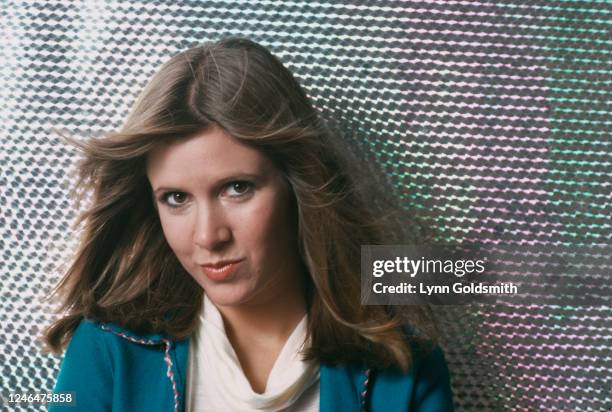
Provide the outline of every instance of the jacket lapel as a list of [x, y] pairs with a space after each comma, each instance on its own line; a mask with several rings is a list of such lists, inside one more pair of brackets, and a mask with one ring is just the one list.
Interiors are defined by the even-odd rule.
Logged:
[[188, 338], [180, 341], [176, 341], [174, 345], [174, 354], [176, 363], [177, 375], [177, 383], [181, 390], [181, 394], [184, 398], [186, 379], [186, 374], [188, 366], [188, 362], [189, 346], [190, 339]]

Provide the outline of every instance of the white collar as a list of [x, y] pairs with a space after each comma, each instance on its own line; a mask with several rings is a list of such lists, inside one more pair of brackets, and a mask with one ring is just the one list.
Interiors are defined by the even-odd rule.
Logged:
[[301, 359], [300, 351], [309, 343], [305, 341], [307, 326], [307, 315], [302, 319], [291, 334], [282, 349], [269, 375], [265, 391], [260, 394], [254, 392], [242, 369], [238, 358], [226, 334], [221, 314], [209, 298], [205, 294], [202, 312], [200, 316], [200, 325], [193, 340], [194, 345], [195, 384], [210, 393], [214, 393], [216, 400], [230, 410], [255, 410], [278, 411], [289, 407], [309, 388], [319, 379], [319, 366], [317, 362], [311, 361], [306, 362]]

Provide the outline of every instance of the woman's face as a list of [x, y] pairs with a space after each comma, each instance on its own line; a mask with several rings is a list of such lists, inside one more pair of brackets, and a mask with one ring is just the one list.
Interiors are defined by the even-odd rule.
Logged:
[[296, 218], [292, 212], [290, 191], [287, 183], [271, 160], [257, 150], [247, 146], [217, 128], [213, 128], [155, 149], [147, 159], [147, 175], [152, 188], [165, 238], [182, 265], [204, 289], [211, 300], [217, 305], [259, 304], [289, 293], [301, 293], [301, 266], [297, 247]]

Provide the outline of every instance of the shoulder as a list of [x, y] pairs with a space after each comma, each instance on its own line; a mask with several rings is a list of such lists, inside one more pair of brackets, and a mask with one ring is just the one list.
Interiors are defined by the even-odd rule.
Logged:
[[72, 411], [101, 412], [105, 411], [166, 410], [177, 403], [184, 386], [183, 379], [188, 350], [188, 340], [174, 341], [155, 334], [140, 334], [115, 324], [83, 319], [75, 329], [62, 360], [53, 393], [71, 393], [75, 401], [73, 405], [50, 405], [49, 412]]
[[132, 330], [113, 323], [103, 322], [91, 319], [82, 319], [74, 332], [69, 345], [98, 344], [111, 344], [115, 342], [122, 342], [120, 343], [130, 342], [150, 346], [163, 344], [169, 339], [164, 339], [161, 335], [153, 333], [139, 333]]
[[376, 371], [372, 389], [372, 410], [382, 410], [376, 406], [384, 405], [389, 406], [390, 399], [397, 403], [392, 410], [422, 411], [437, 411], [442, 412], [453, 411], [452, 393], [449, 372], [443, 350], [438, 346], [424, 350], [413, 350], [413, 365], [407, 373], [403, 373], [395, 369], [384, 369]]
[[83, 319], [75, 329], [65, 352], [63, 363], [81, 361], [85, 361], [89, 358], [91, 353], [96, 353], [99, 360], [108, 361], [108, 339], [109, 337], [100, 326], [98, 322], [91, 320]]
[[83, 318], [75, 329], [64, 354], [64, 363], [70, 358], [85, 359], [87, 353], [96, 352], [99, 357], [104, 357], [108, 355], [108, 352], [114, 338], [104, 329], [103, 324], [97, 321]]
[[94, 339], [98, 339], [105, 336], [105, 334], [101, 326], [103, 324], [98, 321], [90, 319], [82, 319], [77, 326], [74, 331], [71, 341], [87, 340]]
[[61, 367], [61, 373], [74, 371], [78, 373], [85, 370], [112, 373], [113, 367], [117, 364], [116, 359], [130, 354], [136, 354], [141, 351], [158, 347], [166, 342], [161, 336], [154, 334], [139, 334], [115, 324], [102, 322], [90, 319], [82, 319], [75, 329], [64, 354]]
[[418, 349], [413, 350], [413, 365], [407, 372], [403, 372], [396, 368], [374, 368], [369, 372], [363, 364], [354, 364], [333, 366], [321, 364], [321, 405], [328, 406], [330, 410], [347, 409], [347, 404], [354, 397], [362, 400], [364, 396], [367, 398], [368, 408], [371, 412], [395, 411], [400, 412], [453, 412], [453, 399], [450, 381], [450, 377], [444, 354], [441, 348], [435, 345], [428, 350]]
[[84, 370], [83, 367], [88, 367], [88, 370], [103, 370], [112, 368], [110, 349], [116, 344], [117, 339], [106, 330], [105, 324], [91, 319], [82, 319], [75, 329], [65, 351], [61, 365], [60, 376], [79, 372]]
[[[111, 395], [101, 390], [95, 391], [90, 388], [112, 388], [113, 364], [108, 348], [107, 335], [96, 322], [88, 320], [82, 320], [75, 330], [64, 354], [54, 388], [54, 393], [69, 393], [78, 394], [79, 398], [86, 397], [101, 406], [101, 410], [110, 409]], [[63, 410], [62, 405], [56, 405], [49, 408], [49, 411]]]
[[445, 354], [439, 345], [431, 345], [425, 348], [421, 347], [413, 349], [413, 373], [420, 375], [423, 370], [439, 371], [442, 372], [447, 373], [448, 371]]
[[410, 410], [419, 411], [453, 411], [453, 396], [451, 386], [449, 371], [443, 350], [439, 346], [435, 346], [429, 350], [423, 351], [415, 351], [414, 364], [411, 374], [414, 380], [410, 403]]
[[452, 392], [450, 382], [450, 374], [444, 354], [441, 348], [436, 346], [428, 353], [420, 353], [415, 361], [414, 370], [414, 378], [415, 382], [413, 399], [415, 404], [420, 406], [419, 410], [437, 410], [452, 411]]
[[100, 363], [104, 362], [110, 365], [116, 364], [115, 359], [152, 351], [158, 352], [160, 348], [173, 344], [169, 339], [164, 339], [160, 334], [144, 333], [139, 333], [113, 323], [108, 323], [90, 319], [82, 319], [75, 329], [65, 352], [63, 362], [66, 363], [70, 359], [76, 358], [83, 362], [94, 354], [96, 360]]

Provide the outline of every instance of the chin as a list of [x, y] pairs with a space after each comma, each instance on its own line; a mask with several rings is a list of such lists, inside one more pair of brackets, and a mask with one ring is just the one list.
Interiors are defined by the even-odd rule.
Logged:
[[249, 300], [249, 293], [243, 290], [239, 290], [235, 285], [217, 285], [210, 287], [205, 287], [204, 290], [209, 299], [217, 306], [236, 306], [245, 303]]

